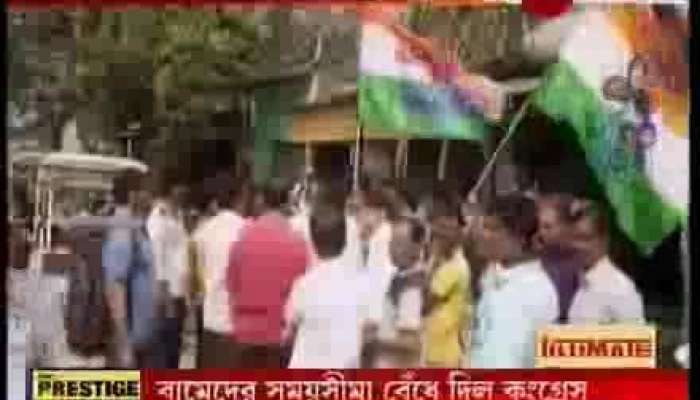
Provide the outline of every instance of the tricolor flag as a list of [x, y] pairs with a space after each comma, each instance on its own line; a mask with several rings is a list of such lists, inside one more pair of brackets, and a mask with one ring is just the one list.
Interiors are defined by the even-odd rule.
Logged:
[[498, 118], [498, 98], [495, 94], [495, 86], [485, 78], [468, 74], [461, 70], [458, 63], [455, 40], [435, 40], [417, 36], [393, 20], [391, 16], [365, 15], [363, 19], [359, 69], [358, 108], [360, 122], [371, 131], [389, 132], [403, 138], [482, 139], [488, 130], [487, 118]]
[[[648, 8], [618, 6], [606, 9], [592, 8], [582, 13], [580, 22], [570, 34], [560, 50], [560, 58], [535, 96], [535, 104], [550, 117], [567, 122], [576, 133], [576, 141], [584, 150], [588, 163], [603, 187], [608, 200], [615, 210], [618, 225], [644, 253], [649, 253], [669, 234], [687, 222], [689, 174], [688, 105], [688, 68], [683, 57], [684, 39], [681, 31], [672, 29], [681, 25], [659, 20]], [[629, 99], [629, 80], [636, 89], [643, 89], [648, 100], [646, 107]]]

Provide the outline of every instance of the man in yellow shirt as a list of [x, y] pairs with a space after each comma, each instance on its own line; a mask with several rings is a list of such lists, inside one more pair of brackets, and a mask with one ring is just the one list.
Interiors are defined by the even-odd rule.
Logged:
[[470, 275], [468, 264], [460, 247], [460, 230], [458, 219], [447, 212], [432, 218], [431, 229], [432, 252], [431, 268], [426, 291], [425, 350], [425, 365], [429, 368], [455, 368], [459, 367], [467, 345], [471, 308]]

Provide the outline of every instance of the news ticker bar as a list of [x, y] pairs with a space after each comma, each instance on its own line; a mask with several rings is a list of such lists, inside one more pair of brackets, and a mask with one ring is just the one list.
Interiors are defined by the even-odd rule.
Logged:
[[153, 370], [131, 371], [83, 370], [32, 370], [32, 400], [94, 400], [98, 399], [123, 400], [362, 400], [607, 400], [624, 395], [624, 399], [645, 400], [685, 400], [689, 398], [687, 372], [683, 370], [657, 370], [653, 369], [619, 370], [420, 370], [407, 371], [391, 370]]

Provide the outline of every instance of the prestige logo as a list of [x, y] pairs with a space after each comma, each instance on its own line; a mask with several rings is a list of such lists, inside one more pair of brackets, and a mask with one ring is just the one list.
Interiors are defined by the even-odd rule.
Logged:
[[558, 326], [545, 329], [538, 333], [537, 350], [537, 368], [656, 368], [656, 328], [647, 326], [612, 325], [610, 326], [592, 326], [588, 327], [572, 326]]
[[37, 400], [61, 399], [72, 400], [83, 399], [136, 400], [140, 399], [140, 371], [103, 371], [87, 370], [83, 371], [73, 370], [64, 371], [56, 370], [52, 371], [42, 370], [35, 370], [33, 374], [33, 394], [32, 399]]

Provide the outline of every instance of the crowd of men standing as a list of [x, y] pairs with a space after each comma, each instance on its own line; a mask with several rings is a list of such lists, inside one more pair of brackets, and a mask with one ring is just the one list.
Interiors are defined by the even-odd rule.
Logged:
[[644, 321], [642, 299], [634, 284], [607, 256], [607, 217], [601, 205], [562, 194], [533, 196], [521, 193], [498, 196], [482, 206], [460, 204], [450, 192], [436, 191], [425, 204], [418, 204], [392, 184], [368, 185], [352, 192], [333, 184], [318, 184], [300, 201], [282, 181], [257, 188], [222, 174], [204, 182], [196, 218], [190, 210], [186, 187], [176, 185], [154, 202], [142, 176], [129, 172], [115, 181], [115, 216], [135, 225], [118, 224], [110, 229], [103, 244], [101, 265], [112, 328], [107, 367], [179, 367], [183, 322], [188, 312], [199, 315], [197, 368], [412, 368], [418, 367], [533, 368], [536, 331], [549, 324], [599, 324]]

